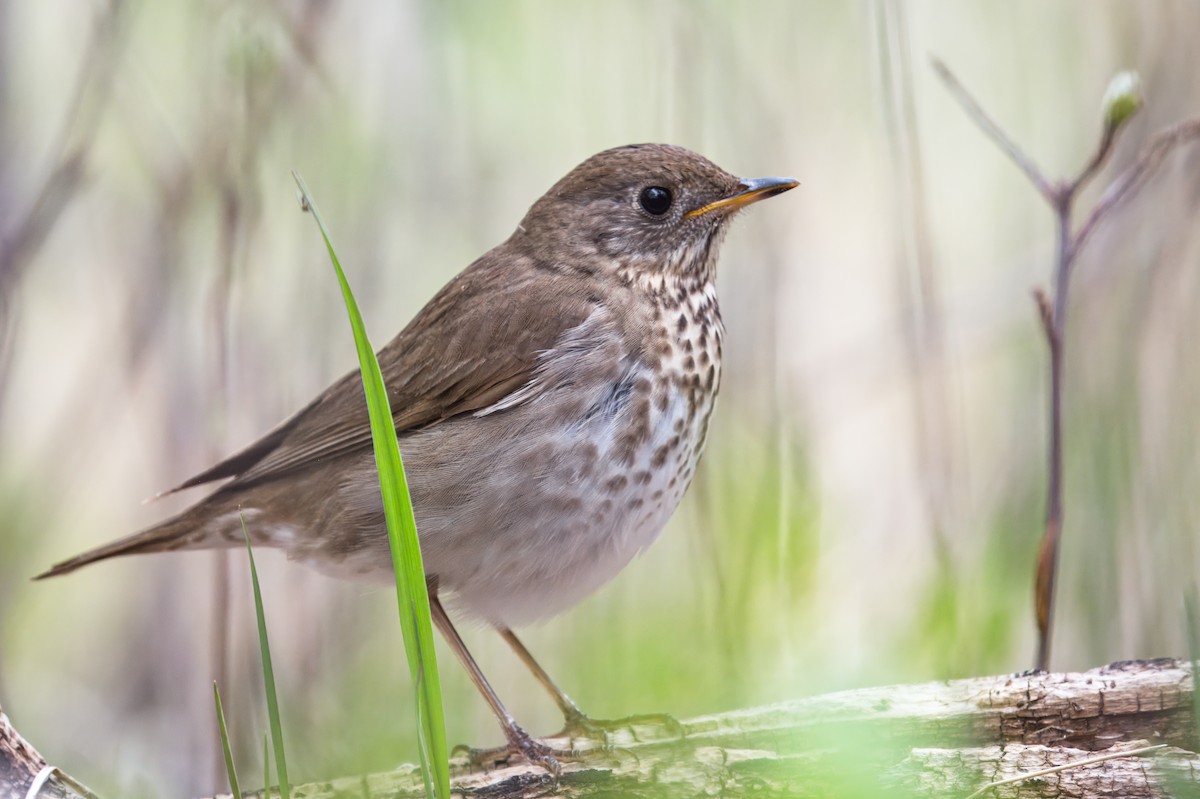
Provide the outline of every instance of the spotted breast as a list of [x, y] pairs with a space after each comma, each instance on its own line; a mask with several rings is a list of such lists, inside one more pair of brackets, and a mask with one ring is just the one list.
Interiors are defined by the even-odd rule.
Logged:
[[[455, 427], [432, 428], [401, 441], [406, 457], [416, 464], [410, 476], [428, 572], [455, 595], [455, 603], [469, 614], [499, 623], [516, 624], [563, 611], [607, 582], [660, 534], [695, 474], [719, 386], [723, 328], [712, 281], [662, 283], [640, 293], [648, 324], [642, 347], [631, 350], [613, 331], [615, 319], [601, 308], [554, 350], [545, 353], [534, 382], [480, 413], [473, 441], [457, 441]], [[485, 461], [477, 456], [478, 438], [494, 432], [508, 440]], [[378, 561], [358, 564], [365, 570], [378, 569]], [[449, 484], [462, 485], [462, 490], [446, 492]], [[505, 453], [503, 464], [495, 461], [497, 451]]]

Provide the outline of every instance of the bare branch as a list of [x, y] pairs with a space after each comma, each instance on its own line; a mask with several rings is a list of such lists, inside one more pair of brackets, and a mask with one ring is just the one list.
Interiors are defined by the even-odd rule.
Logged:
[[1052, 342], [1056, 337], [1053, 320], [1053, 307], [1050, 299], [1045, 289], [1040, 286], [1033, 289], [1032, 293], [1038, 312], [1040, 321], [1048, 341]]
[[1051, 443], [1051, 479], [1054, 483], [1049, 492], [1046, 524], [1039, 552], [1035, 574], [1035, 615], [1038, 632], [1038, 639], [1035, 669], [1041, 673], [1047, 673], [1050, 660], [1050, 649], [1052, 636], [1053, 612], [1062, 517], [1061, 502], [1061, 446], [1055, 446], [1061, 439], [1052, 437], [1055, 443]]
[[1113, 77], [1105, 94], [1102, 136], [1090, 160], [1073, 180], [1050, 182], [968, 92], [944, 63], [935, 58], [932, 66], [957, 101], [987, 136], [1023, 170], [1054, 211], [1057, 222], [1057, 254], [1052, 293], [1038, 287], [1033, 293], [1050, 356], [1050, 392], [1046, 522], [1035, 575], [1035, 599], [1038, 633], [1037, 670], [1048, 671], [1059, 544], [1063, 525], [1062, 412], [1063, 382], [1063, 359], [1070, 278], [1073, 261], [1086, 240], [1113, 207], [1136, 192], [1173, 147], [1200, 136], [1200, 118], [1185, 122], [1157, 135], [1134, 163], [1108, 187], [1077, 234], [1071, 235], [1072, 212], [1078, 191], [1098, 174], [1112, 152], [1121, 128], [1143, 106], [1137, 73], [1125, 71]]
[[1193, 118], [1169, 128], [1155, 136], [1133, 164], [1112, 182], [1102, 195], [1075, 237], [1072, 248], [1077, 253], [1102, 220], [1120, 203], [1136, 194], [1153, 172], [1173, 149], [1200, 137], [1200, 118]]
[[42, 184], [28, 210], [9, 235], [0, 240], [0, 296], [7, 297], [29, 255], [35, 252], [43, 242], [64, 209], [76, 193], [84, 173], [83, 153], [77, 152], [66, 156], [57, 164]]
[[1060, 190], [1048, 181], [1040, 170], [1032, 161], [983, 109], [946, 65], [940, 59], [932, 58], [932, 66], [954, 97], [976, 123], [1009, 157], [1023, 171], [1036, 188], [1051, 205], [1057, 205]]
[[5, 231], [0, 242], [0, 294], [7, 295], [27, 263], [77, 192], [100, 117], [106, 105], [122, 39], [125, 7], [121, 0], [112, 0], [105, 11], [96, 21], [88, 48], [80, 63], [75, 85], [57, 139], [57, 162], [47, 175], [28, 211], [15, 226]]
[[1092, 159], [1081, 171], [1077, 177], [1068, 184], [1067, 191], [1071, 196], [1075, 195], [1101, 168], [1111, 153], [1118, 132], [1120, 128], [1106, 123], [1103, 129], [1102, 138]]
[[1143, 99], [1140, 87], [1140, 79], [1135, 71], [1123, 71], [1114, 76], [1106, 90], [1103, 103], [1104, 109], [1102, 135], [1101, 140], [1091, 161], [1067, 187], [1068, 196], [1073, 197], [1099, 170], [1111, 152], [1119, 132], [1132, 117], [1139, 111], [1143, 104]]

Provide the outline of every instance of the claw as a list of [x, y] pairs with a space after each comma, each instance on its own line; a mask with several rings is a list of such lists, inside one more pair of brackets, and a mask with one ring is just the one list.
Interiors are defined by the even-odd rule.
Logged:
[[570, 750], [558, 750], [531, 736], [515, 724], [511, 729], [506, 729], [507, 747], [488, 749], [480, 749], [466, 748], [468, 759], [472, 766], [482, 769], [492, 768], [509, 764], [513, 757], [518, 757], [533, 765], [541, 766], [555, 778], [561, 775], [560, 759], [569, 759], [577, 754]]
[[556, 755], [566, 753], [560, 753], [544, 743], [533, 738], [521, 728], [515, 727], [507, 732], [510, 753], [518, 754], [530, 763], [541, 766], [557, 778], [561, 772], [561, 767]]
[[600, 742], [603, 748], [610, 748], [609, 733], [620, 730], [628, 730], [637, 741], [635, 726], [640, 725], [656, 725], [669, 731], [676, 738], [686, 738], [686, 729], [683, 724], [669, 714], [663, 713], [634, 715], [612, 720], [594, 720], [578, 710], [567, 715], [563, 732], [553, 737], [578, 737]]

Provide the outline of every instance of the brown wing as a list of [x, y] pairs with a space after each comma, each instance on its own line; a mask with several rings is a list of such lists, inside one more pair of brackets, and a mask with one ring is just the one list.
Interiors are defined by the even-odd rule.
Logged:
[[[503, 245], [490, 252], [446, 285], [422, 310], [409, 325], [378, 353], [397, 433], [434, 424], [457, 415], [485, 408], [520, 388], [532, 378], [539, 353], [552, 348], [562, 335], [585, 319], [595, 303], [582, 277], [505, 253]], [[271, 478], [371, 445], [369, 421], [358, 370], [342, 377], [309, 405], [254, 444], [180, 485], [175, 491], [232, 476], [239, 485]]]

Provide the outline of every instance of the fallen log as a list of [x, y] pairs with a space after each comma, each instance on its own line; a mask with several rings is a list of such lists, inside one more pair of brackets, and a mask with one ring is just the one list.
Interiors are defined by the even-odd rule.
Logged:
[[[557, 778], [528, 764], [503, 762], [498, 753], [482, 768], [460, 755], [451, 762], [455, 794], [503, 799], [545, 797], [693, 797], [699, 795], [782, 797], [866, 795], [1041, 797], [1164, 797], [1200, 789], [1200, 762], [1193, 705], [1192, 664], [1162, 659], [1119, 663], [1081, 673], [1035, 673], [853, 690], [670, 723], [658, 718], [628, 719], [600, 741], [589, 738], [551, 738], [550, 746], [576, 751]], [[422, 796], [422, 781], [416, 767], [404, 766], [389, 772], [296, 786], [293, 794], [310, 799]], [[17, 734], [5, 723], [0, 726], [0, 759], [18, 750], [2, 736]], [[18, 771], [0, 762], [0, 781], [31, 773], [33, 766]], [[16, 780], [14, 796], [25, 796]], [[46, 793], [41, 796], [88, 796]]]
[[48, 763], [16, 730], [0, 706], [0, 799], [98, 799], [87, 788]]

